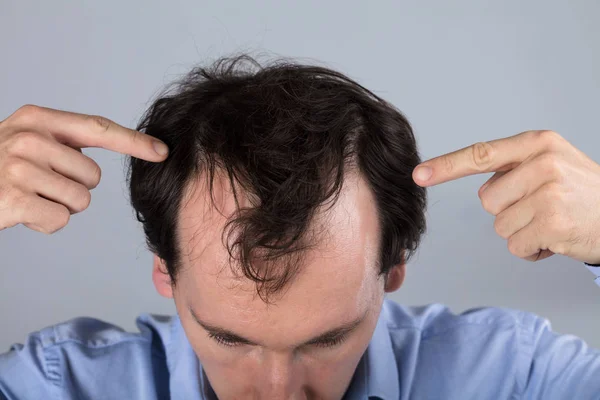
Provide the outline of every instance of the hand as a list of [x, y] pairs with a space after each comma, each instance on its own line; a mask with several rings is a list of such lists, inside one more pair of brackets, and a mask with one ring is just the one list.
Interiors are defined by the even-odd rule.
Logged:
[[68, 223], [70, 215], [85, 210], [91, 201], [90, 191], [99, 184], [101, 173], [99, 165], [80, 151], [84, 147], [99, 147], [127, 154], [149, 161], [159, 162], [166, 158], [166, 144], [164, 154], [158, 154], [153, 147], [154, 143], [163, 144], [143, 133], [125, 128], [103, 117], [71, 113], [29, 105], [21, 108], [5, 120], [0, 122], [0, 230], [22, 223], [29, 228], [46, 233], [54, 233]]
[[[526, 260], [537, 261], [558, 253], [591, 264], [600, 264], [600, 166], [555, 132], [549, 131], [527, 131], [512, 137], [474, 145], [424, 162], [413, 171], [413, 178], [420, 186], [431, 186], [474, 174], [496, 172], [479, 190], [479, 196], [485, 210], [495, 216], [495, 230], [502, 237], [508, 240], [508, 247], [511, 253]], [[428, 170], [421, 167], [430, 167], [430, 179], [423, 179]]]

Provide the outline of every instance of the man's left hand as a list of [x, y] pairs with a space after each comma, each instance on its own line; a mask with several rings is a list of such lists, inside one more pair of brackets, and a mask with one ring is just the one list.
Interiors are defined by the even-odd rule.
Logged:
[[[413, 171], [413, 179], [421, 186], [431, 186], [475, 174], [496, 172], [480, 189], [478, 193], [485, 210], [495, 216], [495, 230], [502, 237], [508, 240], [508, 248], [512, 254], [530, 261], [538, 261], [558, 253], [589, 264], [600, 264], [600, 166], [558, 134], [551, 131], [527, 131], [511, 137], [487, 142], [482, 142], [424, 162]], [[430, 177], [426, 180], [427, 170], [429, 166]]]

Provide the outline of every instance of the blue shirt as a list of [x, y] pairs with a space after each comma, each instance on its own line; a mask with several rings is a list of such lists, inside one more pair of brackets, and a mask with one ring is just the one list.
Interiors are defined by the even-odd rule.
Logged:
[[[574, 336], [554, 334], [547, 320], [526, 312], [499, 308], [478, 308], [456, 315], [443, 305], [436, 304], [420, 307], [408, 307], [386, 300], [371, 341], [357, 368], [345, 399], [456, 399], [460, 400], [507, 399], [600, 399], [600, 352], [587, 346], [584, 341]], [[143, 314], [136, 320], [141, 333], [128, 333], [119, 328], [96, 319], [79, 318], [32, 333], [23, 345], [14, 345], [9, 352], [0, 356], [0, 391], [7, 399], [111, 399], [145, 400], [179, 399], [192, 400], [216, 398], [187, 339], [177, 316], [168, 317]]]

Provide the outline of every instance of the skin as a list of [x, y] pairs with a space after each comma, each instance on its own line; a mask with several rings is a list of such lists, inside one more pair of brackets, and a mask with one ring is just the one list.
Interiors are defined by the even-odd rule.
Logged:
[[[343, 194], [330, 213], [321, 215], [315, 224], [330, 228], [322, 243], [311, 251], [299, 273], [273, 305], [268, 307], [255, 295], [252, 284], [234, 276], [223, 258], [223, 250], [215, 236], [223, 222], [207, 205], [200, 184], [192, 185], [180, 216], [181, 245], [185, 255], [183, 268], [175, 285], [169, 281], [160, 259], [154, 258], [153, 279], [159, 294], [174, 299], [188, 338], [206, 369], [211, 381], [221, 398], [339, 398], [345, 389], [358, 361], [369, 341], [380, 310], [384, 291], [398, 290], [404, 280], [405, 264], [393, 267], [386, 284], [377, 276], [374, 264], [378, 228], [375, 222], [372, 197], [358, 176], [349, 176]], [[425, 162], [414, 170], [413, 178], [420, 186], [432, 186], [474, 174], [495, 173], [478, 192], [484, 209], [494, 216], [496, 232], [507, 241], [509, 252], [532, 262], [558, 253], [590, 264], [600, 264], [600, 166], [554, 131], [529, 131], [503, 139], [479, 143]], [[90, 191], [99, 184], [101, 172], [99, 166], [80, 151], [86, 147], [99, 147], [155, 162], [162, 162], [168, 155], [155, 152], [156, 139], [121, 126], [103, 117], [72, 113], [33, 106], [24, 106], [0, 123], [0, 230], [21, 224], [48, 235], [61, 229], [68, 223], [70, 215], [86, 210], [91, 198]], [[363, 315], [363, 319], [342, 343], [330, 348], [305, 343], [311, 338]], [[254, 342], [231, 348], [215, 342], [196, 319], [212, 327], [218, 326]], [[233, 209], [227, 187], [223, 185], [222, 195], [217, 199], [224, 216]]]
[[[167, 158], [168, 150], [163, 142], [142, 133], [121, 126], [102, 116], [79, 114], [30, 105], [22, 107], [0, 123], [0, 230], [22, 224], [33, 230], [48, 234], [54, 233], [66, 226], [72, 214], [82, 212], [89, 206], [91, 199], [91, 190], [98, 186], [101, 176], [101, 170], [97, 163], [81, 152], [84, 147], [96, 147], [131, 155], [152, 162], [160, 162]], [[166, 151], [162, 154], [155, 152], [155, 145], [164, 146]]]
[[[228, 253], [221, 240], [224, 224], [235, 209], [232, 193], [226, 179], [219, 178], [215, 187], [215, 198], [218, 211], [210, 202], [207, 192], [199, 182], [191, 186], [179, 218], [182, 252], [185, 256], [175, 286], [170, 280], [160, 259], [155, 257], [153, 277], [158, 293], [174, 300], [184, 329], [207, 374], [213, 388], [220, 399], [338, 399], [342, 397], [370, 340], [381, 309], [384, 292], [398, 289], [404, 279], [405, 265], [398, 265], [392, 269], [385, 284], [376, 267], [379, 231], [374, 200], [365, 182], [354, 174], [347, 177], [338, 202], [327, 212], [321, 212], [314, 222], [315, 226], [327, 226], [326, 235], [307, 255], [293, 281], [268, 305], [257, 295], [254, 283], [236, 275], [236, 265], [228, 263]], [[341, 343], [329, 340], [312, 340], [324, 333], [349, 324], [355, 327], [344, 335]], [[247, 339], [223, 345], [209, 335], [218, 328]]]
[[523, 132], [507, 138], [478, 143], [424, 162], [413, 171], [414, 182], [423, 186], [431, 186], [476, 174], [495, 172], [493, 176], [482, 186], [478, 192], [483, 208], [495, 217], [494, 227], [497, 234], [507, 241], [509, 251], [517, 257], [530, 261], [538, 261], [556, 254], [564, 255], [579, 261], [600, 265], [600, 165], [554, 131], [539, 130]]

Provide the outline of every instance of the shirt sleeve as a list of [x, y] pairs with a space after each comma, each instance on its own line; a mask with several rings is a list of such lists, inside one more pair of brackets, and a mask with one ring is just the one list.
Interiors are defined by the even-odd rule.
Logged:
[[26, 343], [13, 345], [9, 351], [0, 355], [0, 399], [15, 400], [22, 400], [53, 399], [57, 398], [58, 383], [53, 375], [57, 360], [53, 359], [52, 355], [45, 352], [38, 333], [29, 334]]
[[600, 285], [600, 264], [591, 264], [585, 263], [587, 269], [596, 277], [595, 280], [596, 283], [599, 287]]
[[581, 339], [573, 335], [561, 334], [552, 331], [550, 322], [537, 316], [531, 330], [523, 329], [521, 348], [524, 356], [528, 359], [527, 368], [523, 371], [525, 384], [523, 399], [560, 399], [595, 400], [600, 399], [600, 351], [590, 347]]

